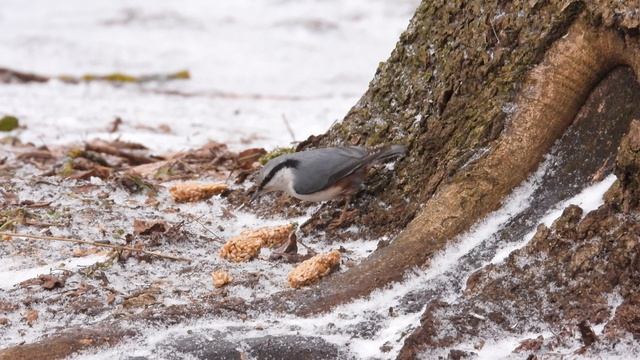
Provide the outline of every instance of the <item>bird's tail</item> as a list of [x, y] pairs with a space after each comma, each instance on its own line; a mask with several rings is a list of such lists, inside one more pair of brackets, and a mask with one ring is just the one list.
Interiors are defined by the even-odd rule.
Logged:
[[391, 146], [386, 146], [376, 152], [372, 153], [367, 156], [367, 162], [384, 162], [393, 158], [402, 156], [407, 152], [407, 147], [403, 145], [389, 145]]

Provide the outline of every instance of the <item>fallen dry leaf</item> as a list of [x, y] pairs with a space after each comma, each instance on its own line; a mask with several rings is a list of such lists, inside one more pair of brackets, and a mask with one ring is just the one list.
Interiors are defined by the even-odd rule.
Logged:
[[286, 242], [284, 242], [281, 246], [274, 250], [274, 253], [283, 254], [297, 254], [298, 247], [297, 246], [297, 238], [294, 232], [292, 232], [289, 236]]
[[341, 256], [339, 251], [335, 250], [334, 251], [324, 254], [317, 255], [301, 263], [288, 274], [288, 281], [291, 287], [298, 288], [312, 284], [328, 274], [336, 267], [339, 265]]
[[199, 148], [182, 153], [175, 156], [176, 158], [180, 158], [186, 160], [191, 163], [194, 162], [203, 162], [218, 163], [224, 162], [224, 160], [233, 158], [235, 155], [228, 151], [226, 144], [210, 141]]
[[42, 280], [42, 285], [41, 283], [42, 288], [49, 290], [60, 287], [64, 287], [65, 283], [65, 279], [63, 278], [59, 278], [55, 276], [51, 275], [42, 275], [38, 277], [41, 282]]
[[212, 277], [213, 283], [216, 288], [220, 288], [232, 282], [233, 280], [232, 276], [230, 274], [223, 270], [217, 270], [211, 273]]
[[55, 289], [53, 288], [64, 287], [66, 278], [65, 274], [61, 274], [60, 276], [48, 275], [41, 275], [36, 278], [32, 278], [21, 282], [18, 285], [22, 288], [33, 286], [40, 286], [45, 289], [50, 290]]
[[80, 338], [79, 343], [85, 345], [89, 345], [93, 344], [94, 341], [92, 339], [88, 338], [83, 338], [85, 339], [81, 339]]
[[171, 127], [167, 124], [160, 124], [157, 128], [159, 132], [163, 133], [168, 134], [172, 133], [172, 131]]
[[5, 313], [17, 310], [19, 307], [17, 304], [10, 302], [9, 301], [0, 299], [0, 313]]
[[108, 142], [101, 140], [93, 140], [85, 144], [85, 150], [94, 152], [107, 154], [121, 158], [127, 161], [132, 166], [155, 162], [163, 159], [151, 158], [145, 154], [135, 153], [143, 151], [146, 153], [147, 148], [140, 144], [116, 140]]
[[299, 262], [308, 259], [313, 255], [308, 254], [303, 256], [303, 255], [298, 254], [297, 238], [294, 231], [292, 232], [287, 240], [279, 247], [274, 250], [270, 256], [268, 260], [278, 260], [282, 259], [289, 263]]
[[169, 160], [156, 161], [158, 162], [139, 165], [131, 168], [130, 171], [134, 172], [144, 178], [150, 178], [154, 176], [161, 168], [170, 164]]
[[163, 233], [167, 231], [169, 227], [165, 221], [159, 220], [150, 220], [134, 219], [133, 227], [134, 229], [134, 234], [139, 235], [149, 235], [153, 233], [158, 232]]
[[44, 163], [51, 160], [55, 160], [55, 156], [48, 150], [34, 150], [20, 153], [16, 158], [23, 161], [30, 160], [36, 161], [42, 163]]
[[240, 152], [238, 155], [238, 166], [242, 169], [248, 170], [253, 168], [254, 163], [258, 162], [258, 160], [268, 152], [262, 148], [251, 148]]
[[82, 257], [90, 255], [95, 254], [101, 251], [101, 249], [97, 247], [90, 247], [88, 248], [77, 248], [72, 251], [72, 256], [75, 257]]
[[544, 337], [541, 335], [536, 338], [530, 338], [523, 340], [519, 343], [519, 346], [514, 349], [513, 352], [515, 353], [524, 352], [537, 351], [541, 349], [544, 341]]
[[95, 177], [103, 179], [108, 179], [112, 173], [112, 169], [99, 165], [94, 165], [96, 166], [92, 169], [87, 170], [78, 172], [73, 174], [68, 177], [69, 179], [82, 180], [88, 180], [92, 177]]
[[106, 303], [109, 305], [113, 304], [114, 300], [115, 302], [116, 297], [115, 293], [110, 293], [107, 297]]
[[24, 315], [23, 318], [24, 322], [25, 320], [29, 326], [32, 326], [35, 321], [37, 321], [37, 320], [39, 316], [37, 311], [33, 309], [29, 309]]
[[155, 304], [158, 301], [156, 295], [160, 295], [160, 289], [156, 287], [152, 287], [133, 294], [125, 298], [123, 302], [123, 307], [126, 308], [144, 307]]
[[213, 184], [197, 183], [179, 183], [170, 188], [170, 193], [175, 202], [194, 202], [208, 199], [215, 195], [221, 194], [229, 188], [226, 184], [218, 183]]

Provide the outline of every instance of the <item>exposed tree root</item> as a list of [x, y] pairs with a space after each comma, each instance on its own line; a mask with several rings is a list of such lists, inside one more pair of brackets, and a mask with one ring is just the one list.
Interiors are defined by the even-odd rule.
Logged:
[[536, 168], [555, 140], [560, 137], [571, 123], [594, 86], [608, 73], [618, 66], [629, 65], [636, 74], [640, 74], [640, 48], [637, 40], [626, 39], [613, 31], [591, 26], [582, 18], [570, 27], [568, 34], [554, 44], [541, 64], [532, 70], [526, 84], [517, 97], [516, 105], [517, 109], [508, 126], [491, 151], [477, 162], [467, 171], [461, 172], [439, 190], [425, 205], [422, 211], [390, 245], [377, 251], [356, 267], [344, 273], [338, 274], [308, 291], [288, 294], [289, 302], [276, 302], [282, 304], [292, 304], [297, 313], [304, 314], [325, 311], [336, 305], [358, 297], [366, 296], [374, 290], [400, 280], [408, 269], [427, 265], [434, 254], [443, 249], [458, 235], [487, 214], [499, 208], [502, 200]]

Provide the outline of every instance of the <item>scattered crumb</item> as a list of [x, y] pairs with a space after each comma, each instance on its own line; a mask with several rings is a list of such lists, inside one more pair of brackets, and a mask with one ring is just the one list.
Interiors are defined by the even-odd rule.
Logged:
[[170, 188], [170, 193], [175, 202], [195, 202], [208, 199], [213, 196], [220, 194], [228, 189], [227, 184], [217, 183], [212, 184], [196, 183], [191, 182], [189, 183], [179, 183]]
[[242, 262], [251, 260], [258, 256], [262, 247], [265, 246], [273, 248], [283, 244], [289, 237], [295, 228], [293, 224], [288, 224], [280, 226], [260, 228], [255, 230], [244, 231], [239, 235], [231, 239], [220, 249], [219, 254], [221, 257], [234, 262]]
[[232, 282], [233, 281], [233, 277], [227, 272], [223, 270], [216, 270], [211, 273], [214, 286], [217, 288], [220, 288]]
[[288, 276], [288, 280], [291, 287], [298, 288], [312, 284], [328, 274], [339, 264], [341, 256], [339, 251], [335, 250], [328, 253], [317, 255], [303, 262], [291, 271]]
[[262, 238], [252, 238], [254, 237], [244, 238], [240, 236], [230, 240], [220, 249], [219, 254], [222, 258], [235, 262], [243, 262], [251, 260], [256, 257], [257, 257], [263, 244]]
[[240, 235], [241, 237], [250, 238], [258, 238], [263, 240], [263, 246], [266, 246], [270, 248], [274, 248], [279, 246], [283, 244], [289, 237], [295, 228], [294, 224], [286, 224], [281, 226], [269, 227], [265, 227], [254, 230], [247, 231], [243, 231]]

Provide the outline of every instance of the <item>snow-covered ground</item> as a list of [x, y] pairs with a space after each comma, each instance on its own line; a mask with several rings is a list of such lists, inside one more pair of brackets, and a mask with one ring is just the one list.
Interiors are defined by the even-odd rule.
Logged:
[[[269, 335], [273, 336], [294, 334], [311, 337], [319, 336], [343, 351], [345, 358], [368, 359], [392, 359], [396, 357], [406, 337], [420, 322], [420, 317], [426, 307], [403, 311], [403, 304], [411, 293], [430, 290], [440, 291], [442, 284], [449, 284], [447, 294], [441, 294], [446, 302], [455, 303], [462, 298], [461, 288], [452, 285], [460, 275], [457, 266], [460, 259], [475, 249], [498, 243], [497, 253], [509, 252], [518, 249], [509, 243], [501, 243], [496, 235], [502, 228], [526, 209], [530, 203], [530, 196], [540, 184], [540, 180], [547, 170], [547, 163], [543, 163], [538, 171], [520, 186], [504, 201], [503, 206], [480, 221], [467, 232], [460, 235], [455, 242], [435, 256], [431, 266], [425, 271], [418, 270], [408, 274], [403, 282], [397, 283], [386, 289], [376, 291], [366, 298], [339, 306], [329, 313], [308, 317], [263, 313], [239, 323], [236, 319], [209, 317], [170, 327], [148, 328], [146, 338], [124, 343], [111, 349], [90, 354], [83, 354], [80, 358], [107, 360], [127, 355], [158, 357], [158, 345], [170, 339], [193, 333], [214, 337], [223, 332], [227, 340], [234, 341]], [[593, 210], [603, 203], [603, 195], [616, 177], [611, 175], [603, 180], [587, 187], [573, 197], [558, 202], [538, 221], [547, 222], [555, 220], [561, 213], [556, 210], [573, 203], [584, 207], [585, 212]], [[507, 359], [522, 340], [540, 335], [548, 336], [549, 330], [534, 334], [524, 334], [520, 337], [504, 338], [497, 334], [495, 339], [488, 339], [482, 351], [478, 354], [481, 359]], [[374, 242], [359, 244], [360, 252], [353, 257], [359, 260], [373, 249]], [[283, 278], [284, 274], [280, 271], [271, 271], [267, 277]], [[362, 336], [362, 327], [372, 326], [371, 334]], [[250, 267], [259, 271], [267, 271], [263, 264], [254, 265]], [[266, 287], [272, 290], [278, 286], [271, 279]], [[477, 269], [463, 273], [463, 279]], [[531, 239], [528, 235], [522, 240], [526, 242]], [[469, 350], [473, 351], [473, 344], [469, 344]], [[424, 358], [433, 358], [432, 353]], [[440, 355], [447, 357], [446, 351]], [[388, 309], [396, 309], [393, 313]]]
[[[66, 144], [96, 137], [138, 141], [159, 152], [197, 147], [210, 139], [230, 144], [234, 148], [285, 145], [293, 140], [282, 117], [288, 120], [297, 141], [326, 130], [333, 122], [342, 118], [365, 90], [379, 62], [388, 56], [419, 0], [292, 0], [164, 1], [2, 0], [0, 7], [0, 66], [48, 75], [75, 75], [121, 72], [136, 74], [166, 73], [184, 69], [191, 71], [192, 80], [117, 86], [103, 83], [69, 84], [53, 81], [46, 84], [0, 85], [0, 113], [17, 115], [25, 127], [13, 133], [22, 140], [42, 144]], [[422, 308], [402, 308], [401, 304], [410, 292], [428, 290], [455, 279], [456, 264], [474, 249], [496, 243], [495, 233], [529, 206], [530, 197], [545, 169], [545, 165], [511, 195], [500, 209], [483, 220], [435, 258], [430, 269], [408, 274], [406, 281], [336, 309], [331, 313], [308, 318], [263, 314], [239, 324], [235, 319], [207, 318], [160, 329], [148, 328], [147, 337], [87, 356], [103, 359], [137, 355], [154, 356], [155, 345], [167, 337], [195, 331], [202, 333], [222, 331], [235, 340], [264, 335], [297, 334], [320, 337], [359, 358], [394, 358], [410, 331], [419, 324]], [[21, 200], [52, 201], [51, 206], [64, 211], [50, 213], [51, 234], [88, 239], [100, 238], [130, 228], [132, 218], [161, 218], [172, 223], [187, 221], [185, 227], [193, 234], [207, 234], [208, 229], [188, 219], [197, 218], [213, 229], [222, 223], [225, 239], [244, 229], [302, 219], [278, 219], [266, 221], [238, 211], [235, 219], [224, 219], [224, 206], [218, 198], [195, 205], [172, 205], [164, 189], [159, 197], [160, 210], [177, 209], [171, 216], [144, 206], [145, 196], [133, 196], [109, 184], [99, 184], [85, 193], [78, 190], [87, 183], [65, 180], [55, 184], [30, 182], [27, 174], [38, 171], [26, 168], [11, 182], [22, 189], [18, 194]], [[114, 292], [125, 295], [152, 284], [177, 291], [161, 294], [164, 304], [186, 303], [212, 291], [210, 271], [224, 265], [240, 283], [228, 287], [230, 295], [248, 299], [267, 296], [286, 287], [286, 275], [292, 264], [277, 266], [267, 260], [268, 253], [242, 267], [229, 267], [214, 255], [219, 245], [195, 236], [188, 241], [165, 244], [165, 251], [195, 258], [194, 269], [187, 273], [179, 263], [136, 263], [137, 276], [129, 278], [122, 263], [105, 270]], [[0, 258], [0, 300], [21, 293], [13, 284], [40, 273], [74, 269], [100, 259], [100, 254], [73, 260], [70, 244], [19, 243], [14, 240], [3, 248], [15, 256]], [[32, 328], [17, 316], [10, 319], [14, 327], [0, 334], [0, 342], [12, 344], [33, 340], [58, 326], [65, 327], [97, 320], [87, 315], [57, 314], [46, 311], [48, 305], [40, 303], [40, 320]], [[537, 221], [551, 222], [568, 203], [580, 203], [587, 210], [598, 206], [613, 177], [609, 177], [575, 197], [559, 203]], [[355, 262], [375, 250], [376, 240], [326, 244], [319, 242], [309, 244], [321, 252], [343, 245]], [[482, 351], [486, 357], [507, 356], [520, 339], [493, 339]], [[499, 261], [530, 239], [526, 237], [514, 244], [501, 244], [486, 261]], [[116, 116], [125, 121], [116, 133], [107, 132]], [[250, 272], [261, 274], [258, 284], [251, 286]], [[446, 300], [456, 301], [462, 294], [452, 290]], [[361, 335], [363, 326], [375, 325], [368, 335]], [[78, 286], [79, 278], [70, 278], [70, 286]], [[110, 211], [95, 217], [108, 203]]]
[[[0, 6], [0, 67], [51, 76], [120, 73], [143, 75], [189, 70], [192, 79], [179, 81], [117, 85], [99, 82], [71, 84], [58, 82], [0, 85], [0, 116], [10, 114], [19, 117], [22, 128], [11, 133], [23, 141], [43, 145], [65, 145], [95, 138], [132, 140], [144, 144], [159, 153], [194, 148], [211, 140], [228, 144], [234, 149], [259, 146], [270, 149], [326, 131], [333, 122], [340, 120], [364, 92], [380, 61], [386, 60], [420, 0], [326, 0], [130, 1], [36, 0], [32, 1], [4, 0]], [[225, 225], [220, 235], [226, 238], [244, 229], [291, 221], [296, 219], [266, 221], [239, 211], [236, 219], [221, 220], [221, 203], [218, 198], [199, 205], [178, 205], [181, 211], [171, 216], [140, 205], [146, 200], [99, 182], [91, 192], [73, 194], [84, 182], [64, 181], [49, 184], [30, 181], [39, 170], [25, 166], [10, 182], [21, 200], [52, 201], [48, 229], [54, 235], [98, 240], [131, 227], [132, 218], [161, 218], [174, 223], [197, 216], [204, 223]], [[212, 290], [210, 272], [220, 265], [215, 246], [204, 240], [195, 239], [164, 250], [196, 259], [198, 271], [180, 275], [182, 264], [137, 264], [137, 272], [143, 277], [118, 276], [119, 264], [108, 274], [113, 290], [126, 295], [157, 282], [180, 291], [162, 295], [165, 304], [183, 303]], [[99, 254], [73, 259], [74, 246], [66, 243], [49, 243], [20, 240], [5, 243], [0, 270], [0, 300], [18, 299], [22, 290], [14, 285], [38, 275], [71, 271], [103, 259]], [[32, 305], [41, 314], [37, 323], [26, 325], [19, 314], [9, 315], [12, 326], [0, 332], [0, 343], [11, 344], [33, 340], [52, 329], [96, 321], [91, 316], [53, 313], [48, 305]], [[255, 296], [266, 296], [285, 287], [287, 273], [293, 265], [275, 266], [264, 259], [241, 267], [226, 267], [241, 284], [251, 271], [262, 275], [257, 289], [239, 284], [229, 288], [232, 295], [249, 299]], [[319, 252], [342, 245], [349, 259], [357, 261], [375, 249], [377, 239], [328, 245], [310, 244]], [[201, 225], [187, 221], [187, 231], [209, 235]], [[124, 121], [116, 133], [108, 132], [116, 116]], [[20, 226], [18, 232], [38, 233], [38, 229]], [[65, 288], [78, 286], [77, 277], [71, 277]], [[96, 200], [101, 191], [109, 194], [107, 199]], [[164, 191], [160, 199], [171, 207]], [[113, 211], [103, 211], [105, 200]], [[70, 219], [66, 224], [58, 216]]]
[[[26, 129], [19, 134], [21, 139], [40, 144], [61, 144], [99, 137], [115, 137], [142, 142], [158, 151], [192, 148], [210, 139], [231, 144], [235, 149], [250, 146], [272, 147], [286, 145], [293, 140], [282, 117], [287, 119], [298, 142], [310, 135], [324, 132], [333, 122], [341, 119], [365, 90], [379, 63], [388, 57], [401, 31], [405, 29], [419, 0], [301, 0], [153, 1], [102, 0], [96, 1], [3, 0], [0, 6], [0, 66], [48, 75], [106, 74], [116, 72], [131, 74], [168, 73], [184, 69], [191, 71], [192, 79], [161, 84], [115, 86], [98, 83], [72, 85], [57, 83], [0, 86], [0, 113], [17, 115]], [[118, 133], [106, 133], [115, 117], [121, 117], [125, 122]], [[171, 132], [157, 131], [161, 124], [169, 125]], [[182, 92], [190, 96], [169, 95], [165, 92]]]

